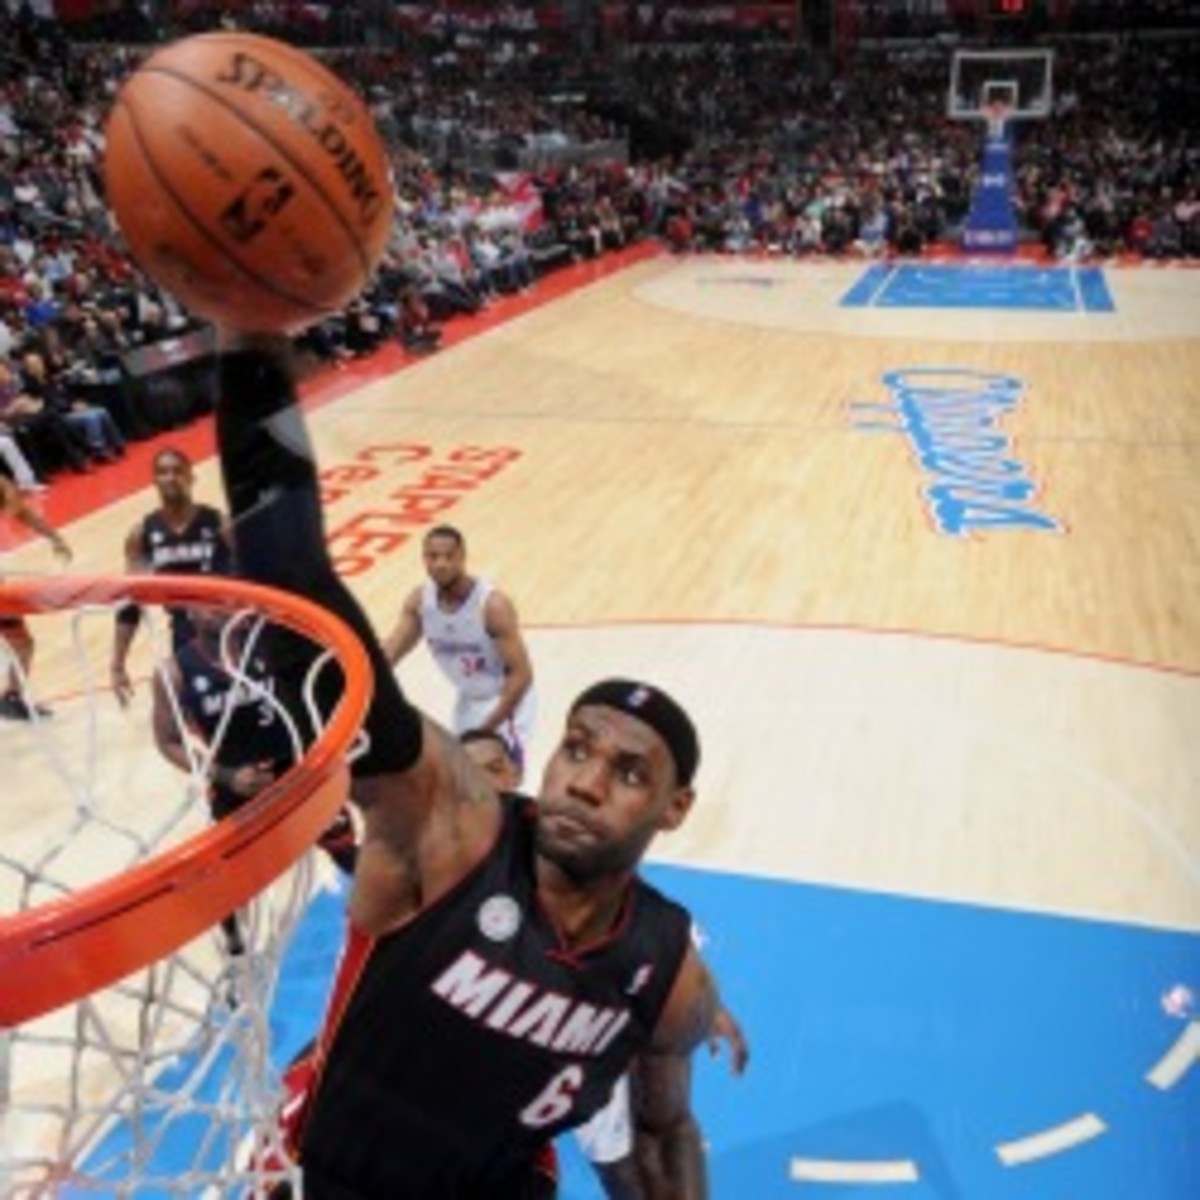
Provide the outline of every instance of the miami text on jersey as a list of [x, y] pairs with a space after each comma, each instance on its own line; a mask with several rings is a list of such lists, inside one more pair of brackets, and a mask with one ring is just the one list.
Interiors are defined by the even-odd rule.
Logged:
[[472, 950], [464, 951], [431, 985], [432, 991], [467, 1017], [501, 1033], [561, 1053], [597, 1057], [603, 1053], [631, 1019], [627, 1009], [593, 1005], [567, 997], [517, 977], [502, 968], [492, 966]]

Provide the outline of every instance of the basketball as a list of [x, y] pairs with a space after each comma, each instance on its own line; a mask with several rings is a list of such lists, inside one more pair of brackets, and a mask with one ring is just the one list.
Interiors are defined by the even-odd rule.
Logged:
[[294, 332], [341, 308], [362, 290], [379, 262], [390, 233], [394, 203], [386, 150], [367, 108], [348, 86], [310, 55], [274, 39], [242, 33], [215, 32], [185, 38], [153, 54], [121, 87], [106, 126], [105, 176], [109, 204], [137, 264], [195, 314], [232, 326], [259, 332]]

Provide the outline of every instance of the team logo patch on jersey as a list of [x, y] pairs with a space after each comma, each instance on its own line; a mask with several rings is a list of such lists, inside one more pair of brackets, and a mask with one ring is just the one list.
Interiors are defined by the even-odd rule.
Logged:
[[634, 996], [641, 992], [649, 982], [653, 974], [654, 969], [652, 964], [644, 963], [636, 971], [625, 989], [625, 995]]
[[494, 942], [503, 942], [511, 939], [520, 927], [522, 916], [519, 905], [512, 897], [505, 895], [495, 895], [486, 900], [480, 907], [477, 918], [478, 928], [485, 937]]

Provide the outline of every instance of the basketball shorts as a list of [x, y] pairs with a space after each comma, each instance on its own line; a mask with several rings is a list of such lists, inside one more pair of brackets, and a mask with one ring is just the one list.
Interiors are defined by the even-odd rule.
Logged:
[[622, 1160], [632, 1154], [633, 1144], [628, 1075], [624, 1075], [615, 1083], [609, 1102], [583, 1125], [576, 1128], [575, 1135], [581, 1151], [590, 1162], [602, 1165]]

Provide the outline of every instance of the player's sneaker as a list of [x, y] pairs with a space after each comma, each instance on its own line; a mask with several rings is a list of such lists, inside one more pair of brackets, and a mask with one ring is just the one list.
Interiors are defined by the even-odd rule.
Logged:
[[52, 715], [51, 710], [41, 705], [30, 705], [26, 699], [18, 693], [10, 691], [0, 698], [0, 716], [8, 719], [29, 721], [35, 718], [47, 718]]

